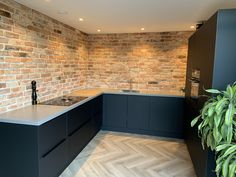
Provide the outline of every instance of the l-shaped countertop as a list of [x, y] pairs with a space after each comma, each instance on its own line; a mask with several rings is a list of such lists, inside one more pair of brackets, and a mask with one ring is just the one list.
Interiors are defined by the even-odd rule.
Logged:
[[122, 90], [116, 89], [105, 89], [98, 88], [94, 89], [86, 89], [75, 91], [70, 94], [67, 95], [70, 96], [80, 96], [89, 97], [81, 101], [70, 106], [65, 106], [43, 105], [40, 104], [36, 105], [32, 105], [28, 106], [15, 110], [0, 114], [0, 122], [9, 123], [21, 124], [28, 125], [38, 126], [53, 119], [54, 118], [65, 113], [82, 104], [100, 95], [105, 94], [113, 94], [134, 95], [152, 96], [177, 97], [182, 97], [180, 96], [172, 95], [168, 95], [164, 93], [156, 92], [152, 92], [142, 91], [137, 93], [129, 92], [122, 92]]

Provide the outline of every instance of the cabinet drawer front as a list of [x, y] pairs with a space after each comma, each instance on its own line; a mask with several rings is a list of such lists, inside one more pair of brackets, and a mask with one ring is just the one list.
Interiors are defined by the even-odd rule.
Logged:
[[73, 160], [82, 150], [85, 147], [92, 137], [92, 130], [93, 132], [92, 125], [92, 120], [90, 120], [79, 129], [70, 136], [69, 135], [68, 144], [68, 152], [69, 160]]
[[39, 143], [38, 141], [39, 153], [39, 157], [41, 157], [48, 153], [51, 150], [66, 137], [66, 115], [64, 114], [40, 126], [38, 129]]
[[44, 157], [39, 160], [39, 177], [58, 177], [66, 167], [67, 163], [67, 156], [66, 141], [63, 141], [54, 149]]
[[90, 102], [86, 103], [68, 112], [68, 134], [70, 134], [81, 126], [87, 121], [89, 120], [91, 116], [89, 108], [89, 103]]

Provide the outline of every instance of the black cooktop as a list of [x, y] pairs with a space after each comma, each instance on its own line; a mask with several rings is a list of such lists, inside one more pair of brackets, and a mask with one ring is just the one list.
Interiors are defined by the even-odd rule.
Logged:
[[45, 105], [49, 105], [64, 106], [69, 106], [81, 101], [89, 97], [73, 96], [60, 96], [62, 97], [58, 97], [41, 103], [39, 104]]

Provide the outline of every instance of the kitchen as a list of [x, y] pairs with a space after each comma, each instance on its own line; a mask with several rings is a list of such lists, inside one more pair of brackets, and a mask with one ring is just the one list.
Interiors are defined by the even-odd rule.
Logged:
[[[220, 2], [205, 2], [188, 5], [193, 8], [198, 6], [198, 17], [192, 17], [195, 21], [179, 21], [179, 25], [168, 16], [161, 15], [152, 17], [136, 13], [149, 3], [140, 2], [135, 5], [123, 2], [116, 5], [120, 8], [114, 8], [114, 2], [81, 2], [80, 12], [73, 7], [73, 3], [79, 4], [79, 2], [60, 4], [53, 1], [23, 1], [1, 0], [0, 5], [0, 75], [0, 97], [1, 149], [3, 159], [1, 163], [3, 176], [45, 176], [91, 176], [207, 176], [204, 172], [206, 167], [204, 158], [200, 159], [204, 165], [200, 168], [196, 166], [196, 154], [186, 147], [185, 140], [189, 147], [193, 147], [188, 141], [190, 134], [185, 126], [184, 89], [186, 83], [186, 97], [190, 94], [188, 91], [189, 83], [186, 79], [187, 64], [191, 59], [188, 55], [188, 40], [195, 32], [195, 25], [207, 20], [220, 8], [236, 8], [236, 3], [232, 1]], [[85, 160], [96, 159], [96, 155], [102, 154], [104, 159], [106, 152], [102, 146], [109, 142], [113, 143], [112, 138], [122, 141], [120, 145], [132, 154], [119, 154], [116, 160], [125, 165], [101, 166], [98, 171], [90, 170]], [[53, 106], [52, 99], [60, 98], [65, 95], [73, 97], [63, 97], [68, 103], [76, 96], [82, 97], [83, 100], [67, 106]], [[215, 81], [213, 85], [207, 83], [208, 88], [215, 87], [221, 89], [236, 79], [226, 74], [223, 83]], [[125, 157], [129, 155], [134, 158], [141, 149], [144, 154], [138, 157], [137, 164], [129, 164], [131, 170], [127, 170], [126, 161], [133, 160]], [[133, 144], [121, 144], [127, 139], [139, 142], [140, 148], [132, 152], [126, 149]], [[151, 14], [158, 10], [165, 14], [165, 8], [169, 7], [168, 3], [160, 7], [152, 6], [153, 1], [147, 7]], [[36, 80], [37, 105], [32, 105], [32, 80]], [[167, 148], [172, 154], [166, 159], [157, 156]], [[235, 62], [231, 61], [226, 66], [231, 76], [234, 72], [232, 67]], [[232, 49], [227, 51], [231, 58], [220, 53], [219, 55], [230, 59], [236, 55]], [[104, 12], [114, 14], [114, 19], [105, 24], [108, 15]], [[205, 73], [200, 76], [209, 74], [212, 64], [206, 64]], [[154, 145], [149, 147], [150, 151], [145, 154], [146, 147], [142, 140]], [[143, 158], [148, 157], [142, 168], [132, 168], [140, 165]], [[124, 15], [130, 15], [125, 22], [125, 16], [118, 18], [121, 8]], [[179, 4], [173, 12], [177, 15], [183, 4]], [[187, 9], [179, 18], [190, 13], [192, 9]], [[146, 172], [148, 164], [154, 166], [150, 171]], [[111, 169], [105, 172], [101, 170], [105, 167]], [[160, 26], [152, 25], [159, 20]], [[118, 145], [111, 150], [119, 151]], [[199, 32], [205, 28], [200, 24]], [[146, 25], [146, 17], [151, 18]], [[233, 42], [236, 36], [230, 35]], [[131, 14], [129, 10], [133, 10], [136, 14]], [[209, 34], [214, 34], [214, 30], [210, 30]], [[149, 14], [145, 9], [143, 14]], [[219, 44], [219, 48], [226, 49]], [[213, 70], [217, 77], [217, 71]], [[188, 152], [192, 158], [191, 162]], [[152, 162], [153, 157], [157, 158]], [[197, 69], [203, 67], [199, 65]], [[24, 157], [24, 163], [21, 162]]]

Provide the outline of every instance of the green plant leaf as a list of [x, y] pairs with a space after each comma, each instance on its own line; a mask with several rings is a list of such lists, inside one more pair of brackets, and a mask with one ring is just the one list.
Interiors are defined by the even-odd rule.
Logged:
[[220, 114], [224, 107], [228, 102], [228, 99], [226, 98], [222, 98], [221, 101], [220, 99], [216, 105], [215, 109], [217, 114]]
[[235, 177], [236, 165], [236, 161], [233, 162], [233, 163], [229, 165], [229, 177]]
[[206, 92], [216, 94], [220, 94], [221, 92], [219, 90], [215, 89], [207, 89]]
[[227, 92], [230, 99], [231, 98], [232, 100], [233, 96], [233, 91], [231, 86], [229, 84], [226, 89]]
[[225, 115], [225, 124], [229, 126], [230, 125], [232, 125], [233, 117], [235, 112], [235, 108], [233, 104], [231, 103], [230, 103]]
[[220, 143], [220, 142], [222, 138], [222, 137], [219, 131], [218, 132], [218, 128], [214, 127], [213, 130], [213, 136], [216, 142], [216, 144]]
[[191, 121], [191, 127], [193, 127], [198, 121], [201, 116], [200, 115], [198, 116]]
[[233, 132], [232, 125], [230, 126], [228, 126], [227, 137], [227, 142], [230, 143], [231, 143], [233, 135]]
[[215, 150], [218, 152], [231, 146], [231, 144], [220, 144], [222, 145], [218, 145]]
[[233, 155], [234, 154], [232, 154], [228, 156], [226, 160], [225, 160], [223, 164], [222, 171], [223, 177], [228, 177], [228, 172], [229, 170], [228, 166], [229, 168], [229, 163]]
[[221, 126], [221, 134], [224, 140], [228, 139], [227, 138], [227, 136], [228, 132], [227, 134], [228, 130], [228, 126], [224, 124]]
[[208, 115], [210, 118], [213, 114], [215, 110], [215, 106], [211, 105], [208, 110]]
[[231, 154], [236, 151], [236, 145], [230, 145], [232, 146], [228, 148], [223, 155], [223, 157], [225, 157]]
[[220, 124], [222, 116], [222, 112], [221, 114], [217, 115], [214, 116], [214, 123], [216, 128], [218, 128]]

